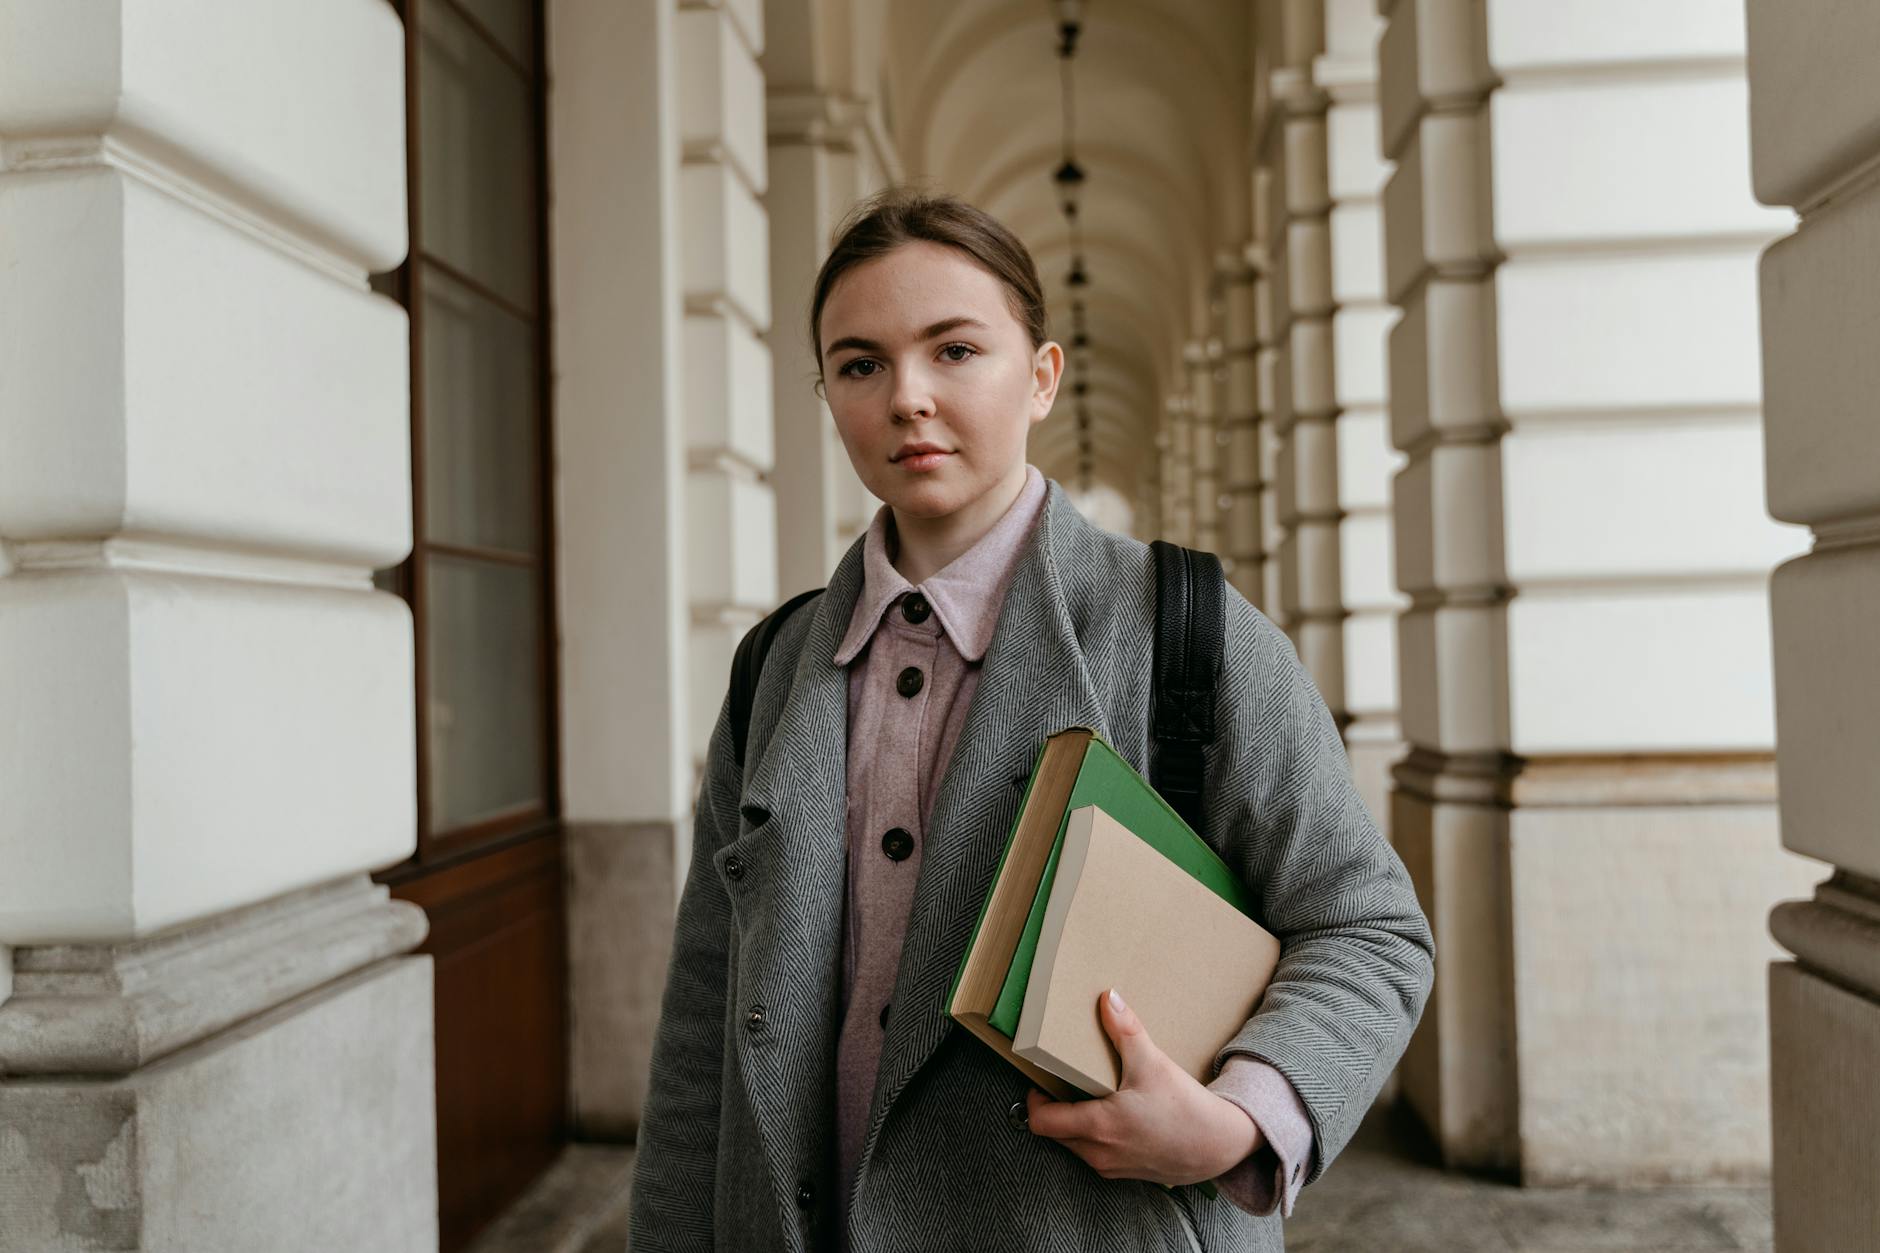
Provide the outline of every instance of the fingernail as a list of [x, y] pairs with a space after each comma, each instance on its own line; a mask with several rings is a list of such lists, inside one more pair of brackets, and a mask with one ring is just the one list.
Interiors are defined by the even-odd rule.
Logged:
[[1118, 991], [1113, 988], [1108, 991], [1108, 996], [1111, 1008], [1114, 1012], [1121, 1013], [1126, 1010], [1126, 1006]]

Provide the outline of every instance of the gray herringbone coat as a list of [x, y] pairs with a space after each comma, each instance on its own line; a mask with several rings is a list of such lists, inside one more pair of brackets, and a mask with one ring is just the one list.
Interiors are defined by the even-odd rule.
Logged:
[[[980, 684], [935, 803], [893, 1000], [847, 1233], [857, 1251], [990, 1249], [1280, 1251], [1282, 1225], [1186, 1187], [1169, 1192], [1142, 1181], [1104, 1180], [1063, 1146], [1007, 1124], [1007, 1108], [1026, 1094], [1024, 1077], [947, 1018], [944, 999], [993, 874], [1036, 752], [1046, 736], [1070, 724], [1091, 724], [1146, 777], [1155, 577], [1149, 547], [1090, 525], [1053, 480], [1044, 513], [1022, 556], [984, 661]], [[862, 584], [861, 540], [840, 561], [826, 593], [799, 610], [779, 632], [755, 699], [743, 780], [736, 777], [726, 705], [712, 735], [655, 1048], [632, 1200], [632, 1249], [811, 1250], [835, 1243], [834, 1074], [843, 918], [847, 671], [831, 662]], [[1229, 587], [1224, 665], [1205, 805], [1208, 840], [1257, 892], [1263, 924], [1284, 941], [1281, 963], [1257, 1013], [1221, 1051], [1265, 1059], [1290, 1078], [1308, 1110], [1316, 1137], [1309, 1183], [1345, 1144], [1406, 1043], [1432, 981], [1432, 940], [1405, 871], [1353, 790], [1340, 737], [1286, 637]]]

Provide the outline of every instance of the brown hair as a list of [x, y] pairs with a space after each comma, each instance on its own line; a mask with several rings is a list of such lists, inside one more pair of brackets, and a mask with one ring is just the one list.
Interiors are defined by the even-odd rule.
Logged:
[[821, 379], [820, 319], [829, 294], [837, 280], [850, 269], [913, 242], [931, 242], [959, 249], [998, 279], [1006, 288], [1012, 313], [1028, 333], [1034, 349], [1046, 343], [1044, 294], [1033, 259], [1021, 241], [992, 216], [956, 197], [906, 188], [889, 188], [857, 206], [837, 230], [832, 248], [817, 277], [810, 314], [810, 347]]

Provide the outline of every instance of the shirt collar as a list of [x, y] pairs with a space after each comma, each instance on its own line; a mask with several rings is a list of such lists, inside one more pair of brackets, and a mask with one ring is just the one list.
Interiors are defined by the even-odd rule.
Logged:
[[903, 594], [918, 590], [929, 603], [950, 641], [966, 661], [981, 661], [990, 643], [1007, 587], [1046, 498], [1046, 480], [1036, 467], [1027, 463], [1025, 482], [1016, 500], [988, 532], [954, 560], [916, 586], [908, 583], [888, 558], [887, 541], [893, 513], [886, 504], [878, 508], [864, 539], [862, 586], [844, 638], [832, 661], [846, 666], [868, 644], [888, 607]]

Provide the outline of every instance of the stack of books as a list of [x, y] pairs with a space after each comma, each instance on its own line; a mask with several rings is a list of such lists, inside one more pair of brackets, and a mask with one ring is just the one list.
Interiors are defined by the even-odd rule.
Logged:
[[1098, 999], [1111, 986], [1119, 990], [1158, 1047], [1204, 1085], [1213, 1078], [1213, 1058], [1255, 1010], [1279, 959], [1280, 942], [1256, 922], [1252, 892], [1144, 779], [1090, 728], [1073, 726], [1050, 737], [1042, 747], [1000, 865], [949, 995], [950, 1015], [1057, 1099], [1110, 1095], [1120, 1083], [1120, 1061], [1098, 1017]]

